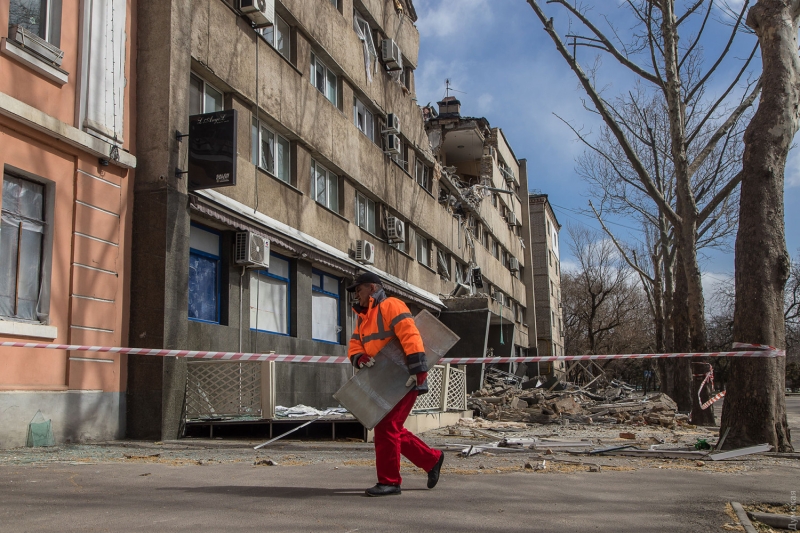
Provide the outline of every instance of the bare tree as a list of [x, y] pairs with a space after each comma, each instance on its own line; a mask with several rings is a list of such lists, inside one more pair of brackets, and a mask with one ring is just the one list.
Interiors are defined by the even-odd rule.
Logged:
[[577, 270], [562, 272], [562, 297], [566, 326], [567, 354], [585, 353], [594, 354], [625, 353], [653, 348], [653, 333], [652, 324], [647, 318], [647, 301], [642, 289], [638, 286], [634, 272], [629, 268], [612, 243], [600, 233], [579, 226], [569, 225], [567, 229], [571, 239], [570, 247], [578, 262]]
[[[553, 18], [548, 18], [536, 0], [528, 0], [561, 54], [578, 78], [594, 109], [619, 147], [636, 178], [636, 187], [651, 200], [673, 229], [680, 274], [675, 285], [682, 290], [676, 294], [677, 310], [687, 319], [675, 328], [674, 349], [681, 351], [704, 351], [706, 347], [703, 294], [697, 252], [698, 235], [738, 185], [742, 175], [738, 174], [712, 187], [696, 188], [698, 171], [706, 166], [758, 95], [760, 84], [751, 84], [742, 92], [736, 90], [747, 71], [758, 45], [737, 67], [736, 73], [717, 98], [706, 95], [708, 81], [718, 73], [742, 27], [742, 21], [748, 5], [747, 0], [732, 25], [725, 46], [710, 67], [703, 69], [701, 40], [714, 3], [701, 0], [693, 3], [682, 15], [676, 13], [674, 0], [630, 0], [626, 3], [639, 24], [629, 43], [622, 43], [616, 28], [610, 25], [609, 35], [587, 17], [588, 9], [565, 0], [547, 0], [562, 7], [583, 26], [588, 36], [574, 35], [573, 52], [578, 45], [598, 49], [614, 58], [657, 94], [668, 116], [668, 152], [655, 158], [669, 161], [671, 177], [674, 181], [674, 203], [670, 202], [642, 158], [647, 155], [637, 148], [635, 139], [644, 144], [654, 144], [646, 138], [641, 139], [620, 120], [621, 114], [613, 103], [603, 97], [594, 80], [594, 73], [587, 74], [554, 29]], [[699, 31], [689, 39], [688, 46], [679, 47], [680, 26], [695, 15], [703, 17]], [[693, 405], [692, 419], [698, 423], [713, 423], [713, 412], [700, 410], [696, 394], [691, 394]]]

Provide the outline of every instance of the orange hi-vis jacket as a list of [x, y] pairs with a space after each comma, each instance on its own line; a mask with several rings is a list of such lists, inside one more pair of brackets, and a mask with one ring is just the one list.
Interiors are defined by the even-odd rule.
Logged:
[[[428, 371], [423, 343], [412, 314], [404, 302], [396, 298], [387, 297], [383, 289], [379, 289], [370, 298], [370, 303], [366, 309], [357, 303], [353, 307], [357, 314], [357, 324], [355, 330], [350, 339], [348, 356], [354, 365], [361, 354], [366, 354], [373, 357], [395, 337], [399, 340], [405, 354], [410, 373], [415, 374]], [[417, 390], [427, 390], [427, 386], [420, 386]]]

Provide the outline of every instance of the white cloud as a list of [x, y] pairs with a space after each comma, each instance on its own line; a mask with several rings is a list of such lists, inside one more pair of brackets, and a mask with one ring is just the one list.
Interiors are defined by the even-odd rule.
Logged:
[[443, 38], [465, 33], [469, 36], [468, 27], [477, 26], [490, 18], [492, 14], [488, 0], [418, 0], [415, 4], [415, 8], [418, 14], [416, 25], [420, 32], [432, 37]]

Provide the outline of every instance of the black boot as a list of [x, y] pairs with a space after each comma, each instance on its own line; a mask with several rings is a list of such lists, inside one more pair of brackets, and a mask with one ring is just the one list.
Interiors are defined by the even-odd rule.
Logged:
[[401, 494], [401, 487], [397, 485], [376, 484], [375, 486], [366, 490], [365, 494], [372, 497], [392, 495], [397, 495]]
[[430, 489], [434, 488], [438, 482], [442, 465], [444, 460], [444, 454], [442, 451], [440, 458], [436, 464], [428, 473], [428, 478], [427, 487]]

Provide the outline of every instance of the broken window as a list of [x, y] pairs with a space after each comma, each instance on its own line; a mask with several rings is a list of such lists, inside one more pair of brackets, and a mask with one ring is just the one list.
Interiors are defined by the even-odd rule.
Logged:
[[450, 274], [450, 263], [451, 263], [449, 254], [445, 254], [441, 249], [437, 249], [437, 268], [438, 272], [443, 279], [450, 281], [451, 277]]
[[190, 245], [188, 291], [188, 318], [192, 320], [215, 323], [220, 323], [220, 309], [221, 239], [220, 234], [212, 230], [192, 224], [190, 228]]
[[417, 158], [415, 167], [416, 171], [415, 172], [416, 176], [415, 176], [417, 183], [430, 193], [432, 191], [432, 187], [431, 168], [423, 163], [419, 158]]
[[354, 29], [362, 43], [363, 49], [366, 77], [368, 82], [372, 82], [373, 75], [377, 70], [378, 58], [376, 49], [373, 38], [371, 29], [368, 22], [360, 15], [358, 11], [354, 9]]
[[374, 124], [374, 117], [372, 113], [358, 98], [354, 97], [354, 122], [358, 129], [367, 136], [370, 140], [374, 142], [374, 133], [375, 129]]

